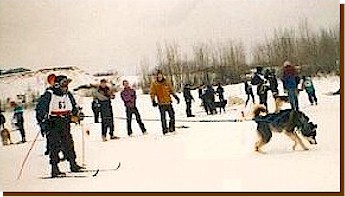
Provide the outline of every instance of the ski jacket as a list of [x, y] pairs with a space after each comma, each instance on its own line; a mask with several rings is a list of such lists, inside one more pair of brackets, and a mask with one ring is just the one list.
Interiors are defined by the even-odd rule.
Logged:
[[18, 105], [16, 107], [15, 105], [14, 111], [13, 120], [16, 125], [22, 124], [24, 123], [23, 112], [24, 111], [22, 107]]
[[124, 103], [125, 107], [127, 107], [132, 108], [136, 106], [136, 91], [133, 89], [129, 87], [127, 88], [125, 88], [121, 93], [121, 97]]
[[183, 95], [186, 102], [192, 102], [190, 101], [194, 99], [191, 93], [191, 92], [190, 88], [185, 87], [183, 90]]
[[296, 89], [297, 87], [299, 78], [298, 77], [296, 71], [294, 67], [289, 65], [289, 66], [284, 67], [283, 72], [283, 77], [282, 82], [283, 80], [283, 85], [284, 89], [290, 90], [291, 89]]
[[156, 81], [152, 82], [150, 88], [150, 92], [151, 100], [154, 101], [155, 99], [156, 96], [159, 104], [171, 104], [172, 101], [170, 95], [171, 94], [175, 95], [175, 92], [170, 83], [165, 79], [164, 79], [160, 82]]
[[62, 89], [56, 88], [48, 88], [43, 95], [39, 98], [38, 103], [35, 110], [36, 112], [36, 118], [38, 122], [38, 123], [42, 123], [44, 120], [49, 118], [49, 116], [62, 116], [77, 115], [78, 113], [78, 108], [75, 100], [72, 94], [68, 91], [65, 93], [60, 90]]

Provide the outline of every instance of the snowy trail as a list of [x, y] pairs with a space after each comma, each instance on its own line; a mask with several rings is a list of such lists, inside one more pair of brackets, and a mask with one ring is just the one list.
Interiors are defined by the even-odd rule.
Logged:
[[[339, 78], [332, 78], [321, 80], [314, 80], [320, 102], [318, 106], [309, 106], [306, 93], [302, 92], [299, 98], [304, 112], [318, 125], [317, 136], [318, 146], [312, 146], [305, 142], [311, 151], [301, 151], [301, 147], [296, 151], [291, 151], [292, 143], [286, 135], [274, 134], [271, 142], [263, 148], [268, 153], [264, 155], [253, 152], [253, 148], [256, 138], [256, 124], [252, 121], [239, 122], [205, 123], [201, 122], [176, 123], [176, 125], [185, 125], [190, 127], [185, 129], [178, 129], [176, 135], [162, 137], [160, 122], [144, 122], [150, 135], [142, 136], [135, 121], [133, 123], [133, 129], [135, 136], [130, 138], [126, 136], [126, 125], [124, 120], [115, 119], [115, 134], [123, 138], [101, 143], [100, 124], [92, 124], [93, 118], [85, 118], [85, 128], [90, 129], [90, 135], [85, 137], [85, 163], [88, 168], [113, 168], [119, 160], [122, 165], [118, 171], [110, 172], [101, 172], [95, 178], [60, 179], [44, 180], [37, 178], [49, 175], [50, 169], [47, 156], [44, 156], [46, 141], [40, 136], [27, 162], [21, 180], [16, 180], [21, 163], [31, 144], [29, 143], [0, 147], [1, 160], [0, 165], [0, 189], [4, 191], [88, 191], [92, 192], [141, 191], [312, 191], [340, 191], [340, 96], [327, 96], [323, 93], [339, 88]], [[158, 109], [151, 107], [148, 95], [140, 95], [138, 99], [138, 108], [143, 118], [159, 118]], [[38, 131], [33, 111], [28, 109], [25, 113], [26, 120], [25, 125], [29, 141], [32, 141]], [[82, 163], [82, 134], [81, 127], [73, 125], [72, 130], [78, 162]], [[238, 118], [241, 110], [231, 110], [227, 108], [226, 114], [210, 116], [199, 114], [192, 120]], [[241, 84], [224, 87], [227, 93], [226, 98], [230, 95], [244, 97]], [[124, 117], [124, 107], [118, 95], [113, 102], [115, 116]], [[174, 104], [177, 119], [185, 119], [185, 107], [182, 101], [180, 105]], [[90, 107], [91, 100], [84, 99], [83, 105], [85, 114], [92, 115]], [[192, 111], [201, 112], [198, 99], [196, 100]], [[14, 143], [19, 140], [19, 132], [11, 132]], [[66, 161], [60, 164], [61, 170], [68, 171], [69, 167]], [[193, 96], [197, 99], [197, 93], [193, 90]], [[273, 103], [271, 99], [269, 106], [272, 110]], [[4, 113], [8, 119], [10, 114]]]

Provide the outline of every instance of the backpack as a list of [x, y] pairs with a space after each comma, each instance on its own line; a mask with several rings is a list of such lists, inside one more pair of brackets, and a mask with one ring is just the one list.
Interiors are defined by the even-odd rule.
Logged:
[[6, 120], [3, 114], [1, 114], [0, 117], [0, 126], [4, 125], [6, 121]]

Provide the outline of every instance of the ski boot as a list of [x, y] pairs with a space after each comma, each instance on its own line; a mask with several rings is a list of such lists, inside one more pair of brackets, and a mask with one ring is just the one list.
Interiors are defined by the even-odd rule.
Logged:
[[52, 169], [51, 176], [54, 177], [62, 176], [66, 175], [66, 174], [60, 171], [57, 165], [58, 164], [52, 164]]
[[78, 165], [78, 163], [77, 165], [75, 161], [71, 162], [70, 163], [70, 168], [71, 172], [81, 172], [84, 171], [82, 170], [86, 168], [83, 167]]

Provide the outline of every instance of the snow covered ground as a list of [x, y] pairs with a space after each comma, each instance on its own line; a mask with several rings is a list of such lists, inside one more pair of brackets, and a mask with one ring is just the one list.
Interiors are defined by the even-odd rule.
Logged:
[[[83, 127], [90, 130], [90, 136], [85, 135], [85, 160], [82, 156], [82, 126], [72, 125], [72, 132], [74, 139], [78, 162], [86, 164], [87, 168], [113, 168], [120, 161], [122, 165], [118, 171], [101, 172], [94, 178], [40, 179], [39, 177], [50, 175], [50, 166], [48, 162], [48, 157], [44, 155], [46, 141], [40, 135], [25, 166], [21, 179], [16, 181], [23, 160], [33, 140], [39, 130], [36, 123], [33, 109], [25, 111], [25, 126], [29, 143], [0, 147], [1, 160], [0, 165], [0, 189], [7, 192], [24, 191], [63, 191], [92, 192], [143, 191], [226, 191], [231, 192], [240, 191], [278, 191], [285, 192], [292, 191], [311, 192], [340, 191], [340, 96], [328, 96], [324, 93], [338, 90], [341, 80], [337, 77], [330, 77], [326, 79], [314, 79], [319, 101], [319, 106], [309, 106], [306, 93], [302, 92], [299, 97], [301, 110], [307, 114], [313, 122], [318, 124], [317, 135], [318, 144], [314, 147], [305, 142], [311, 150], [303, 152], [300, 147], [297, 151], [292, 151], [292, 142], [286, 135], [274, 134], [270, 143], [263, 148], [268, 154], [258, 154], [253, 151], [254, 143], [256, 139], [256, 125], [253, 121], [235, 122], [176, 122], [176, 126], [186, 126], [190, 127], [177, 129], [177, 135], [162, 137], [160, 121], [145, 121], [145, 119], [159, 119], [159, 113], [157, 108], [153, 108], [148, 95], [138, 95], [138, 107], [149, 135], [142, 136], [135, 121], [133, 123], [134, 137], [126, 137], [126, 120], [115, 119], [115, 134], [123, 138], [119, 140], [101, 142], [101, 125], [93, 123], [93, 118], [86, 118]], [[226, 114], [207, 116], [201, 108], [196, 89], [193, 93], [196, 101], [193, 106], [193, 111], [196, 117], [187, 120], [221, 120], [239, 118], [243, 106], [235, 107], [227, 107]], [[243, 84], [224, 87], [226, 91], [225, 97], [238, 96], [245, 99]], [[113, 102], [114, 116], [119, 117], [125, 117], [124, 106], [118, 94]], [[174, 104], [177, 120], [185, 120], [185, 105], [180, 94], [181, 104]], [[91, 102], [90, 98], [79, 98], [79, 102], [84, 108], [85, 115], [93, 115], [90, 106]], [[14, 142], [19, 141], [20, 137], [19, 131], [14, 131], [11, 138]], [[66, 161], [60, 164], [61, 171], [68, 171], [69, 167]], [[269, 110], [274, 111], [272, 98], [269, 102]], [[10, 120], [11, 113], [5, 113], [7, 120]], [[7, 122], [6, 126], [11, 127]]]

